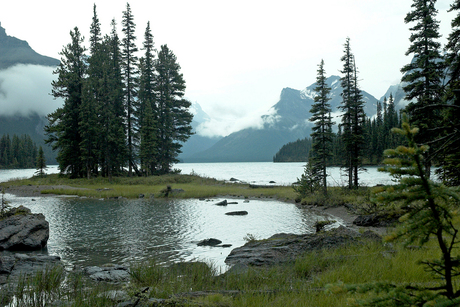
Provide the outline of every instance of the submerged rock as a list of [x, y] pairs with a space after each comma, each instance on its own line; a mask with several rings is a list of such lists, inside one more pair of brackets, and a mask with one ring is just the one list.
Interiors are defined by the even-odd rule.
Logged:
[[224, 213], [227, 215], [240, 215], [240, 216], [244, 215], [248, 215], [248, 212], [246, 211], [235, 211], [231, 212]]
[[215, 203], [215, 205], [220, 206], [227, 206], [228, 202], [227, 204], [227, 200], [225, 200]]
[[45, 247], [49, 238], [49, 224], [45, 219], [44, 214], [32, 214], [30, 209], [20, 206], [21, 207], [11, 209], [7, 214], [7, 217], [0, 221], [0, 250], [21, 250], [25, 251], [38, 250]]
[[217, 245], [222, 243], [222, 241], [217, 239], [211, 238], [210, 239], [206, 239], [201, 241], [198, 243], [196, 244], [199, 246], [217, 246]]

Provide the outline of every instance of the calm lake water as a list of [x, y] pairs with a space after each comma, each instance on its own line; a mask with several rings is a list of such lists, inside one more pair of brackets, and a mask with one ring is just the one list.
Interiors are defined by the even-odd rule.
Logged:
[[[35, 213], [43, 213], [50, 224], [50, 236], [45, 254], [59, 255], [68, 266], [79, 265], [100, 265], [108, 263], [127, 264], [153, 257], [162, 262], [199, 259], [213, 262], [223, 270], [227, 269], [223, 261], [233, 248], [241, 246], [245, 243], [245, 237], [249, 234], [261, 239], [282, 232], [298, 234], [312, 232], [314, 223], [319, 219], [325, 219], [295, 205], [269, 200], [252, 200], [245, 204], [242, 199], [227, 199], [238, 203], [222, 207], [213, 205], [224, 198], [202, 201], [194, 199], [182, 200], [102, 200], [60, 197], [39, 197], [35, 199], [6, 195], [12, 206], [23, 205], [30, 208]], [[186, 163], [174, 165], [185, 174], [193, 173], [218, 179], [228, 180], [233, 177], [242, 181], [263, 184], [274, 181], [278, 184], [291, 185], [303, 173], [304, 163]], [[362, 173], [361, 180], [366, 185], [391, 182], [387, 174], [377, 172], [376, 168], [369, 168], [368, 173]], [[36, 170], [0, 170], [0, 181], [6, 181], [12, 178], [31, 177]], [[200, 247], [195, 243], [208, 238], [217, 238], [225, 244], [232, 244], [232, 248]], [[338, 168], [331, 168], [330, 182], [334, 185], [344, 184]], [[247, 216], [226, 216], [225, 212], [242, 210], [249, 211]], [[58, 172], [57, 167], [53, 166], [48, 168], [48, 173]], [[335, 226], [343, 222], [339, 219]]]

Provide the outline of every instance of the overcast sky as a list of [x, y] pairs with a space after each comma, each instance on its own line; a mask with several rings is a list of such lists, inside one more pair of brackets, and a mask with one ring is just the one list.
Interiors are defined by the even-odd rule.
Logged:
[[[197, 103], [221, 126], [222, 135], [252, 122], [248, 118], [263, 114], [278, 101], [281, 90], [286, 86], [301, 90], [315, 82], [317, 66], [323, 58], [327, 75], [340, 75], [342, 64], [340, 60], [346, 38], [350, 37], [352, 51], [355, 55], [362, 89], [379, 98], [384, 95], [389, 86], [399, 82], [401, 77], [400, 68], [411, 60], [404, 55], [409, 46], [410, 25], [404, 24], [404, 17], [411, 9], [412, 0], [315, 0], [253, 1], [249, 0], [219, 1], [182, 0], [178, 1], [158, 1], [130, 0], [137, 31], [137, 45], [141, 47], [146, 24], [150, 21], [156, 47], [166, 43], [176, 55], [187, 83], [186, 98]], [[126, 1], [112, 0], [95, 1], [29, 0], [4, 1], [0, 6], [0, 21], [7, 34], [27, 41], [34, 50], [43, 55], [58, 58], [63, 46], [70, 42], [69, 31], [77, 26], [86, 38], [86, 46], [95, 2], [104, 35], [110, 33], [110, 21], [115, 18], [121, 31], [122, 12], [126, 9]], [[437, 5], [443, 44], [450, 31], [450, 22], [454, 16], [446, 12], [453, 0], [438, 0]]]

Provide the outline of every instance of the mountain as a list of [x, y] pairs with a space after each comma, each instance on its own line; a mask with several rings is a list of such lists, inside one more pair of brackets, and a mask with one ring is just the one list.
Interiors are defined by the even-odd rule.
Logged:
[[5, 69], [18, 64], [31, 64], [47, 66], [55, 66], [59, 65], [60, 61], [56, 59], [49, 57], [40, 55], [31, 48], [27, 42], [7, 35], [6, 30], [2, 27], [0, 22], [0, 70]]
[[[19, 136], [23, 134], [28, 134], [37, 145], [43, 147], [48, 164], [52, 163], [56, 163], [55, 158], [56, 154], [52, 151], [50, 147], [44, 143], [44, 133], [43, 128], [47, 121], [46, 117], [33, 111], [26, 115], [21, 113], [28, 113], [20, 109], [15, 115], [5, 115], [0, 109], [0, 136], [8, 133], [11, 137], [14, 133]], [[7, 35], [5, 29], [0, 25], [0, 70], [4, 70], [18, 64], [27, 64], [56, 67], [61, 61], [50, 57], [43, 56], [37, 53], [31, 48], [27, 42]], [[0, 98], [6, 98], [8, 93], [1, 87], [2, 81], [0, 78]], [[24, 79], [30, 79], [27, 75]]]
[[[312, 125], [308, 120], [310, 113], [311, 106], [314, 101], [315, 89], [315, 83], [302, 90], [298, 90], [290, 88], [284, 88], [281, 93], [279, 102], [272, 107], [266, 114], [262, 116], [263, 123], [263, 127], [259, 129], [253, 128], [244, 129], [233, 133], [221, 139], [209, 149], [197, 153], [183, 159], [184, 162], [257, 162], [272, 161], [273, 157], [276, 153], [284, 144], [304, 138], [310, 134]], [[340, 111], [337, 107], [341, 104], [341, 95], [342, 89], [339, 81], [340, 77], [336, 76], [332, 76], [327, 79], [327, 84], [332, 88], [331, 93], [331, 107], [335, 116], [340, 115]], [[370, 116], [376, 113], [376, 98], [362, 90], [366, 113]]]
[[178, 157], [179, 161], [184, 161], [190, 156], [207, 149], [211, 147], [223, 137], [209, 137], [198, 135], [196, 132], [199, 125], [206, 122], [210, 120], [209, 115], [204, 112], [201, 107], [197, 102], [193, 102], [190, 108], [190, 112], [194, 115], [193, 120], [191, 124], [193, 129], [194, 134], [184, 143], [181, 149], [182, 153]]

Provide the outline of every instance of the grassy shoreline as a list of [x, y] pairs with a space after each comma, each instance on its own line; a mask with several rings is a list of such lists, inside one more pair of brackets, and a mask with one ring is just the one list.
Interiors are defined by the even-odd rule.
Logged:
[[220, 181], [212, 178], [206, 178], [193, 175], [183, 175], [175, 174], [159, 176], [143, 177], [121, 177], [113, 178], [112, 183], [106, 178], [82, 179], [69, 179], [56, 174], [43, 177], [34, 177], [27, 179], [16, 179], [6, 182], [0, 183], [0, 187], [5, 189], [5, 192], [22, 196], [27, 190], [30, 192], [36, 191], [36, 195], [71, 195], [106, 199], [120, 197], [133, 199], [138, 198], [141, 193], [146, 198], [153, 196], [156, 198], [165, 198], [164, 190], [169, 186], [172, 190], [180, 189], [184, 192], [177, 192], [167, 197], [178, 198], [208, 198], [220, 196], [255, 198], [275, 198], [284, 201], [290, 202], [294, 201], [296, 195], [291, 186], [272, 186], [265, 188], [251, 188], [249, 184]]

